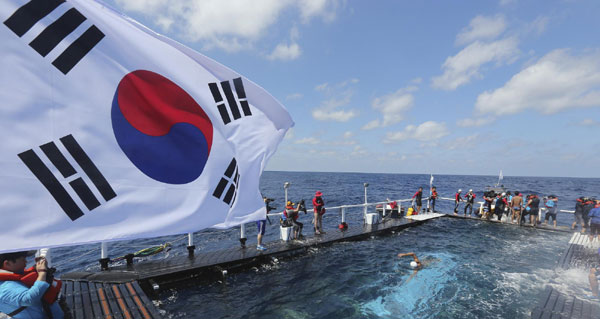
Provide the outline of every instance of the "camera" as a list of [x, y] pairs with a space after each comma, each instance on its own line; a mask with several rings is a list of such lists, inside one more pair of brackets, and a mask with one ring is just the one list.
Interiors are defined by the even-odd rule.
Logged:
[[298, 203], [298, 207], [299, 211], [303, 211], [306, 215], [307, 211], [305, 204], [305, 200], [303, 199]]

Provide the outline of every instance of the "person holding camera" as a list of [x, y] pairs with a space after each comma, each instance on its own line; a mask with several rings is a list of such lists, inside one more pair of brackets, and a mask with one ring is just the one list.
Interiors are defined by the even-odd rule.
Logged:
[[10, 318], [52, 318], [56, 319], [63, 318], [64, 314], [57, 301], [62, 283], [58, 280], [54, 280], [53, 275], [53, 268], [48, 268], [46, 259], [42, 257], [35, 258], [36, 266], [25, 269], [27, 262], [26, 258], [31, 254], [26, 251], [8, 253], [0, 254], [0, 312], [6, 315]]
[[287, 203], [284, 211], [284, 215], [289, 222], [293, 227], [293, 232], [294, 234], [293, 239], [302, 239], [304, 238], [302, 234], [303, 223], [298, 222], [297, 220], [299, 216], [299, 211], [303, 210], [306, 215], [306, 209], [302, 207], [304, 204], [302, 199], [294, 209], [293, 202], [289, 201]]

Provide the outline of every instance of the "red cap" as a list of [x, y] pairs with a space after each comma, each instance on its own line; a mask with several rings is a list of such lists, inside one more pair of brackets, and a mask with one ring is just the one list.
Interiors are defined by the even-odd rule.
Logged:
[[322, 192], [318, 191], [316, 191], [315, 195], [319, 197], [320, 196], [322, 196]]

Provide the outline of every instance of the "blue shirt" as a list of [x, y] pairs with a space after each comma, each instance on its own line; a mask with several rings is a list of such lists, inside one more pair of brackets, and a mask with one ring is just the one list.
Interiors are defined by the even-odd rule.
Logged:
[[[42, 306], [42, 296], [50, 285], [44, 281], [35, 281], [34, 285], [30, 288], [17, 281], [0, 281], [0, 312], [7, 314], [16, 310], [22, 306], [26, 306], [26, 308], [12, 318], [47, 318]], [[58, 304], [58, 302], [54, 302], [50, 308], [54, 319], [60, 319], [64, 317], [62, 310]]]
[[591, 210], [588, 215], [591, 219], [591, 223], [596, 224], [600, 224], [600, 207], [599, 207]]

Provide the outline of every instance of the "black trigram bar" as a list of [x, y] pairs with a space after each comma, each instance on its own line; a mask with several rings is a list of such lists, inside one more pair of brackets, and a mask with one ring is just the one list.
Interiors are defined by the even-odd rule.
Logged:
[[64, 0], [31, 0], [16, 11], [3, 23], [18, 36], [21, 37], [40, 20], [54, 10], [61, 4], [65, 2]]
[[[220, 84], [228, 104], [229, 104], [229, 109], [234, 120], [240, 119], [242, 116], [238, 104], [234, 95], [229, 81], [222, 81]], [[231, 122], [228, 110], [225, 106], [225, 102], [217, 84], [218, 83], [209, 83], [209, 87], [214, 99], [217, 104], [217, 107], [224, 123], [227, 124]], [[236, 91], [244, 116], [248, 116], [252, 115], [247, 100], [241, 77], [233, 80]]]
[[[72, 8], [43, 30], [30, 44], [31, 47], [44, 57], [50, 52], [63, 40], [85, 21], [86, 17], [81, 14], [78, 10]], [[19, 37], [23, 36], [35, 24], [59, 6], [65, 0], [31, 0], [16, 11], [3, 23]], [[96, 26], [92, 25], [63, 52], [51, 63], [65, 75], [91, 51], [105, 36]]]
[[78, 143], [72, 135], [67, 135], [67, 136], [60, 138], [60, 140], [67, 150], [75, 160], [96, 187], [106, 201], [116, 197], [116, 194], [108, 182]]
[[57, 20], [51, 24], [30, 43], [30, 46], [37, 51], [43, 58], [65, 38], [87, 19], [75, 8], [71, 8]]
[[95, 26], [93, 25], [87, 30], [76, 40], [60, 55], [51, 63], [64, 74], [66, 75], [88, 52], [92, 50], [94, 46], [100, 42], [105, 35]]
[[70, 219], [74, 221], [75, 220], [83, 215], [83, 213], [65, 189], [48, 168], [44, 164], [42, 161], [33, 150], [29, 150], [22, 153], [18, 154], [19, 157], [50, 193]]
[[76, 172], [72, 165], [68, 161], [60, 151], [53, 141], [48, 143], [40, 146], [41, 149], [63, 176], [65, 178], [69, 177], [75, 174]]
[[90, 211], [100, 206], [100, 203], [94, 195], [90, 189], [81, 177], [79, 177], [69, 183], [86, 206]]
[[227, 187], [227, 191], [223, 199], [222, 200], [226, 203], [231, 206], [235, 201], [236, 195], [237, 183], [239, 179], [239, 175], [235, 158], [233, 158], [226, 170], [224, 174], [225, 176], [221, 178], [213, 194], [214, 197], [221, 199], [221, 197]]

